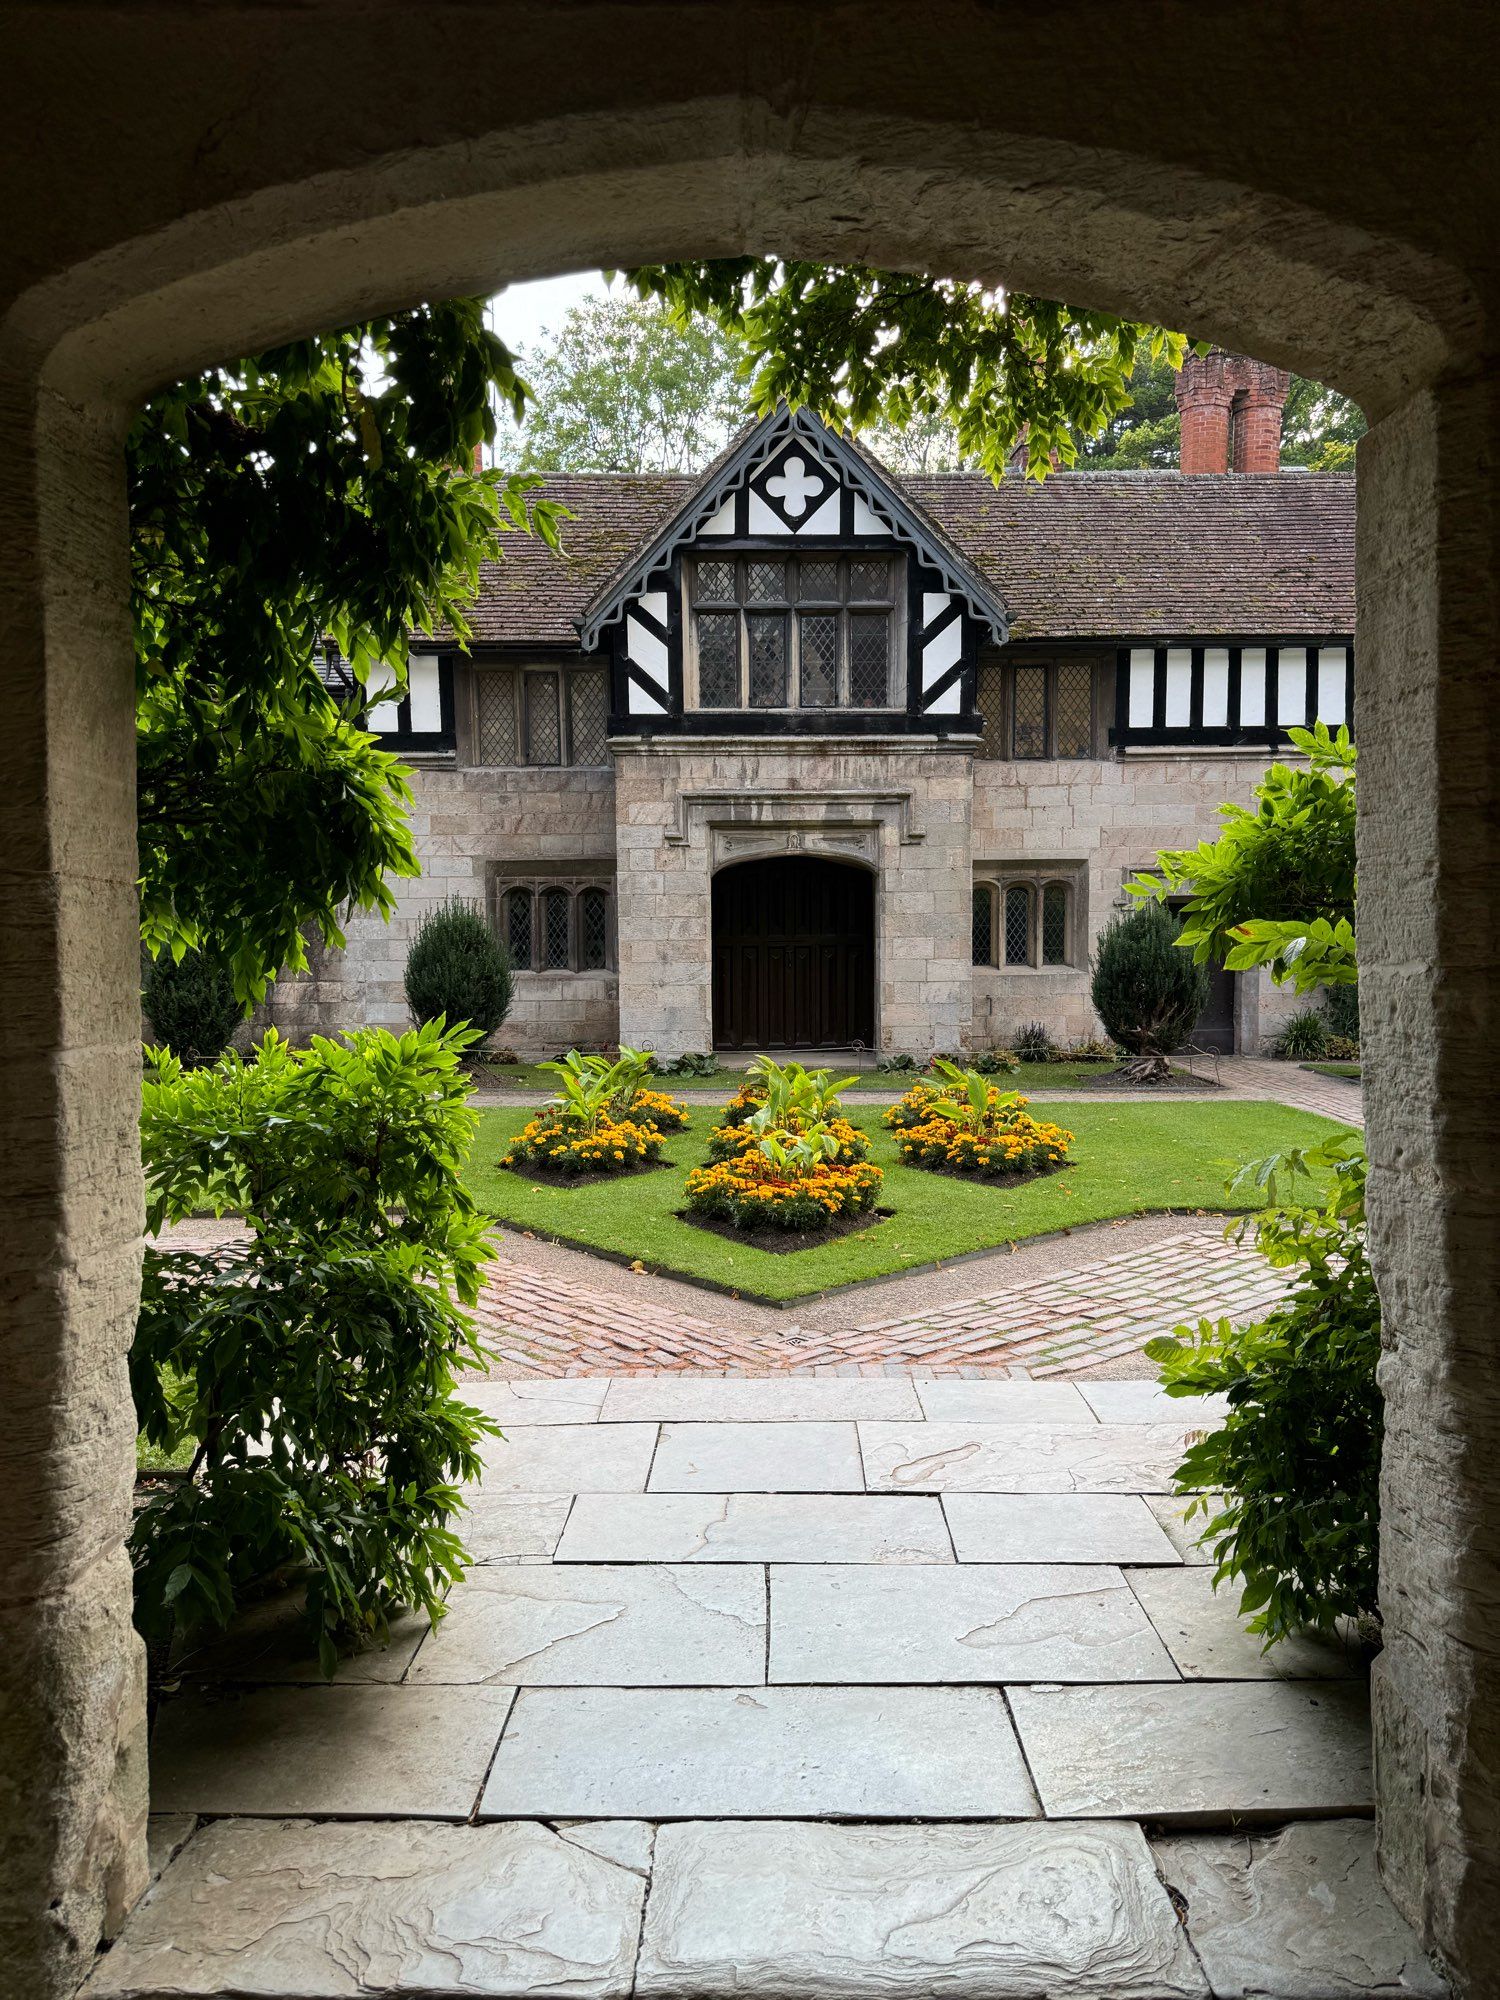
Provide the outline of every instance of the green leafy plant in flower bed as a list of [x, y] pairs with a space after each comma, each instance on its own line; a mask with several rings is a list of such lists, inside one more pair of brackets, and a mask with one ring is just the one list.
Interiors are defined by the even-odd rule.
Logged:
[[710, 1164], [690, 1173], [685, 1190], [689, 1212], [725, 1221], [739, 1230], [826, 1231], [836, 1218], [856, 1216], [871, 1210], [883, 1179], [882, 1171], [868, 1163], [868, 1142], [851, 1123], [837, 1116], [840, 1087], [827, 1071], [808, 1072], [800, 1063], [780, 1064], [763, 1057], [755, 1064], [754, 1085], [759, 1100], [742, 1123], [718, 1127], [710, 1143]]
[[751, 1073], [725, 1111], [723, 1119], [710, 1135], [709, 1158], [713, 1162], [740, 1159], [759, 1147], [766, 1133], [793, 1135], [818, 1130], [826, 1158], [840, 1165], [851, 1165], [868, 1159], [868, 1140], [840, 1112], [839, 1092], [857, 1079], [834, 1079], [828, 1070], [808, 1071], [799, 1063], [779, 1064], [769, 1057], [757, 1058]]
[[[983, 1075], [940, 1059], [936, 1065], [943, 1082], [940, 1092], [919, 1086], [885, 1116], [897, 1135], [897, 1149], [904, 1162], [959, 1174], [1012, 1177], [1038, 1173], [1066, 1163], [1074, 1135], [1057, 1125], [1032, 1119], [1021, 1095], [997, 1091]], [[913, 1106], [908, 1100], [925, 1088], [922, 1103]]]
[[688, 1122], [686, 1110], [677, 1101], [646, 1087], [653, 1065], [649, 1053], [623, 1048], [617, 1060], [571, 1051], [561, 1061], [541, 1066], [560, 1078], [559, 1091], [540, 1114], [527, 1123], [500, 1164], [506, 1167], [548, 1171], [566, 1177], [609, 1174], [655, 1163], [661, 1156], [663, 1130], [682, 1130]]

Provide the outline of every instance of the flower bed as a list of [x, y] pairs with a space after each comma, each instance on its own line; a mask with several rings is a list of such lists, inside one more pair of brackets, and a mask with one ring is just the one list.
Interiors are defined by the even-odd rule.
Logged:
[[525, 1170], [542, 1177], [572, 1180], [618, 1174], [658, 1163], [664, 1139], [654, 1124], [615, 1119], [602, 1112], [591, 1122], [566, 1117], [548, 1108], [527, 1123], [499, 1164], [510, 1169]]
[[922, 1121], [898, 1132], [897, 1149], [904, 1163], [969, 1176], [1012, 1179], [1031, 1177], [1067, 1164], [1074, 1134], [1055, 1124], [1037, 1120], [1017, 1105], [988, 1114], [978, 1125], [969, 1125], [936, 1111]]
[[864, 1161], [848, 1165], [827, 1161], [786, 1171], [754, 1149], [738, 1159], [721, 1161], [693, 1170], [685, 1187], [689, 1214], [718, 1221], [745, 1235], [766, 1232], [825, 1233], [837, 1219], [865, 1216], [872, 1210], [883, 1181], [882, 1170]]
[[[883, 1113], [882, 1122], [885, 1127], [898, 1132], [914, 1128], [929, 1121], [937, 1104], [952, 1100], [953, 1091], [928, 1082], [918, 1082], [909, 1089], [902, 1098]], [[987, 1101], [991, 1111], [998, 1111], [1002, 1105], [1012, 1103], [1012, 1094], [992, 1085], [987, 1091]]]
[[624, 1120], [640, 1125], [649, 1125], [663, 1133], [685, 1130], [689, 1121], [687, 1107], [665, 1093], [646, 1088], [637, 1088], [622, 1112]]
[[[747, 1124], [725, 1122], [714, 1128], [709, 1138], [708, 1155], [711, 1162], [730, 1161], [747, 1157], [758, 1149], [759, 1135]], [[837, 1150], [831, 1157], [831, 1164], [851, 1166], [868, 1160], [870, 1148], [868, 1138], [845, 1118], [838, 1117], [824, 1122], [824, 1129], [836, 1140]], [[793, 1114], [787, 1118], [781, 1129], [796, 1136], [805, 1129], [805, 1123]]]

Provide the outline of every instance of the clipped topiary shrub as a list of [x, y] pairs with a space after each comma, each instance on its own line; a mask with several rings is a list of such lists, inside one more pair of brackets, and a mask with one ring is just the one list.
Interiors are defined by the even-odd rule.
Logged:
[[408, 1006], [419, 1025], [443, 1018], [450, 1025], [465, 1023], [486, 1038], [503, 1024], [512, 1002], [513, 982], [509, 958], [476, 905], [454, 896], [420, 919], [407, 956], [404, 984]]
[[1163, 904], [1152, 902], [1113, 920], [1099, 937], [1091, 988], [1093, 1003], [1111, 1040], [1127, 1051], [1122, 1073], [1135, 1083], [1165, 1082], [1171, 1075], [1170, 1054], [1187, 1039], [1209, 996], [1209, 970], [1176, 945], [1181, 923]]
[[243, 1014], [227, 967], [210, 952], [187, 952], [180, 961], [166, 954], [150, 962], [141, 998], [157, 1044], [167, 1049], [188, 1070], [209, 1067], [224, 1053]]

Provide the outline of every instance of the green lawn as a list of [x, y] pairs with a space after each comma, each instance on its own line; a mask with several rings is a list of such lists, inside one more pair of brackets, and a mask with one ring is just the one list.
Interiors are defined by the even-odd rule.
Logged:
[[[1064, 1062], [1055, 1064], [1023, 1064], [1015, 1076], [997, 1075], [990, 1080], [1002, 1087], [1028, 1091], [1073, 1088], [1108, 1073], [1109, 1064]], [[484, 1066], [477, 1074], [477, 1082], [487, 1089], [552, 1092], [559, 1080], [535, 1062]], [[673, 1094], [707, 1095], [721, 1100], [733, 1093], [745, 1071], [742, 1065], [730, 1065], [713, 1077], [659, 1077], [654, 1085]], [[884, 1074], [874, 1070], [859, 1072], [853, 1089], [886, 1092], [893, 1100], [920, 1079], [918, 1073]], [[810, 1057], [807, 1067], [831, 1067], [842, 1076], [855, 1073], [837, 1063], [823, 1064]]]
[[1361, 1064], [1357, 1062], [1340, 1061], [1308, 1062], [1301, 1065], [1302, 1070], [1323, 1076], [1356, 1081], [1360, 1080], [1362, 1073]]
[[1079, 1225], [1138, 1213], [1202, 1209], [1229, 1211], [1224, 1182], [1240, 1163], [1295, 1145], [1308, 1145], [1338, 1129], [1333, 1121], [1270, 1102], [1127, 1103], [1097, 1098], [1049, 1106], [1047, 1115], [1076, 1133], [1075, 1166], [1018, 1188], [987, 1187], [897, 1164], [893, 1135], [881, 1129], [879, 1106], [848, 1107], [848, 1115], [874, 1140], [873, 1157], [887, 1172], [880, 1205], [895, 1212], [865, 1231], [813, 1249], [780, 1255], [736, 1244], [677, 1218], [686, 1171], [701, 1160], [717, 1106], [696, 1107], [689, 1130], [667, 1141], [670, 1169], [576, 1189], [547, 1187], [497, 1167], [498, 1159], [529, 1114], [522, 1109], [484, 1111], [468, 1177], [477, 1199], [503, 1223], [643, 1263], [650, 1269], [690, 1276], [749, 1297], [781, 1301]]

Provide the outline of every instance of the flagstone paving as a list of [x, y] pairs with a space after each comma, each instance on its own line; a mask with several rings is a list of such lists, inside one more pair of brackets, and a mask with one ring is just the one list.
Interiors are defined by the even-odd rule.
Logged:
[[[434, 1633], [404, 1620], [389, 1645], [321, 1684], [273, 1600], [228, 1641], [183, 1663], [161, 1698], [151, 1752], [160, 1880], [99, 1966], [90, 1992], [133, 2000], [242, 1993], [266, 2000], [473, 2000], [473, 1996], [772, 2000], [1197, 1996], [1423, 1995], [1441, 1992], [1373, 1876], [1367, 1700], [1362, 1660], [1343, 1649], [1294, 1640], [1267, 1655], [1239, 1629], [1232, 1592], [1215, 1593], [1169, 1480], [1185, 1439], [1215, 1412], [1174, 1401], [1166, 1424], [1150, 1394], [1050, 1396], [1069, 1384], [810, 1380], [648, 1384], [634, 1378], [485, 1388], [508, 1433], [489, 1442], [467, 1532], [480, 1556]], [[986, 1392], [962, 1417], [919, 1413], [971, 1388]]]

